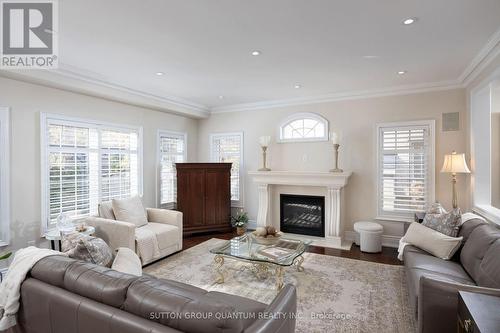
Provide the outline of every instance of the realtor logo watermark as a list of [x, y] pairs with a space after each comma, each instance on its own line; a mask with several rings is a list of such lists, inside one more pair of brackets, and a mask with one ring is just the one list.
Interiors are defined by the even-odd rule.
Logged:
[[57, 37], [58, 25], [57, 0], [31, 0], [33, 1], [0, 0], [1, 33], [0, 68], [5, 69], [53, 69], [58, 67], [58, 42]]

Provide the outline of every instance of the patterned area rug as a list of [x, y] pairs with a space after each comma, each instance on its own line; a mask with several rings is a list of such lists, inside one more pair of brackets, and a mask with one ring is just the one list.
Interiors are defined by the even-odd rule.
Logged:
[[[297, 332], [416, 332], [409, 305], [405, 285], [404, 272], [401, 266], [388, 265], [337, 257], [305, 253], [304, 272], [299, 272], [293, 267], [286, 268], [285, 283], [291, 283], [296, 286], [298, 295], [298, 307]], [[226, 259], [224, 264], [225, 274], [225, 284], [216, 284], [212, 261], [214, 256], [208, 252], [223, 240], [212, 239], [144, 268], [145, 272], [154, 276], [188, 283], [204, 289], [224, 292], [249, 298], [269, 304], [277, 294], [274, 278], [259, 280], [249, 269], [242, 269], [243, 263], [234, 260]]]

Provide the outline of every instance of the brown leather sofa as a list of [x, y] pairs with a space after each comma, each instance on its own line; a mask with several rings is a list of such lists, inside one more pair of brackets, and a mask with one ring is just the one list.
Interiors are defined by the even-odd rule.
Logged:
[[463, 237], [463, 245], [452, 260], [448, 261], [437, 258], [424, 251], [412, 246], [407, 246], [404, 251], [404, 263], [411, 305], [418, 323], [418, 332], [428, 332], [444, 333], [457, 331], [457, 321], [458, 291], [469, 291], [500, 296], [500, 230], [495, 226], [478, 219], [472, 219], [462, 225], [459, 235]]
[[179, 332], [204, 333], [214, 332], [275, 333], [289, 333], [295, 331], [296, 291], [292, 285], [286, 285], [279, 293], [272, 303], [268, 305], [242, 297], [218, 292], [211, 292], [183, 283], [146, 276], [138, 277], [125, 274], [106, 268], [60, 256], [43, 258], [33, 268], [21, 288], [21, 305], [18, 315], [18, 325], [11, 331], [27, 333], [168, 333]]

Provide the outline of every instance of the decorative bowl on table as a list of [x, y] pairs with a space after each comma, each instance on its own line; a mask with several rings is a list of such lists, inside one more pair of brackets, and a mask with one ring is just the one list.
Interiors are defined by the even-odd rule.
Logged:
[[268, 227], [270, 226], [266, 227], [259, 227], [254, 231], [251, 234], [256, 243], [264, 245], [272, 245], [276, 244], [283, 234], [281, 232], [277, 232], [274, 227]]

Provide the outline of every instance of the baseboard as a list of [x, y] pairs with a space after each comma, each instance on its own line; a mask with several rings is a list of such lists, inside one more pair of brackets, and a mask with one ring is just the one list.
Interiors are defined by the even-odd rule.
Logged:
[[[398, 248], [399, 244], [400, 236], [386, 235], [382, 235], [382, 245], [387, 247]], [[345, 234], [345, 239], [349, 241], [356, 242], [359, 236], [358, 232], [352, 231], [345, 231], [344, 236]]]

